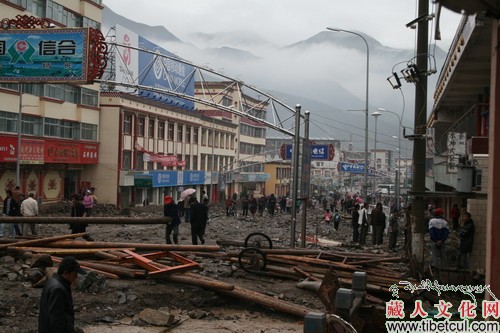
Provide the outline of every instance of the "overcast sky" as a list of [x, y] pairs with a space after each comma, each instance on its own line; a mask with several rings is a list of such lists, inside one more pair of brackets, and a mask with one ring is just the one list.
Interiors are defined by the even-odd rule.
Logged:
[[[415, 30], [406, 28], [405, 24], [413, 20], [417, 15], [417, 0], [216, 0], [149, 0], [141, 2], [134, 0], [104, 0], [104, 4], [115, 12], [132, 20], [150, 25], [162, 25], [178, 37], [188, 42], [190, 33], [201, 32], [211, 33], [235, 31], [251, 32], [280, 46], [306, 39], [323, 30], [328, 26], [364, 32], [370, 35], [386, 46], [397, 48], [413, 48], [415, 43]], [[437, 43], [446, 51], [454, 36], [460, 16], [446, 9], [442, 9], [441, 22], [442, 42]], [[430, 3], [430, 11], [434, 12], [434, 5]]]

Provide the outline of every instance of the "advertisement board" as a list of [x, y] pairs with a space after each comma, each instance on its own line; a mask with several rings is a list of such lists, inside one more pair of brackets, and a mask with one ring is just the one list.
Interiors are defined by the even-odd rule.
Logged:
[[[181, 93], [194, 97], [194, 83], [193, 66], [171, 59], [159, 56], [164, 55], [174, 58], [178, 58], [177, 56], [143, 37], [121, 26], [116, 25], [116, 42], [125, 46], [117, 46], [117, 50], [118, 54], [115, 55], [115, 66], [116, 81], [121, 82], [151, 87], [157, 89]], [[185, 109], [194, 110], [194, 102], [169, 95], [142, 89], [138, 89], [137, 94], [154, 100]], [[119, 91], [135, 92], [135, 89], [131, 88], [117, 87]], [[152, 51], [152, 53], [124, 47], [129, 45], [133, 47]]]
[[89, 28], [63, 28], [59, 29], [6, 29], [0, 30], [0, 82], [57, 82], [90, 83], [92, 79], [88, 76], [89, 68], [88, 54], [89, 46]]
[[[318, 160], [329, 161], [333, 160], [334, 156], [334, 148], [333, 144], [311, 144], [311, 160]], [[292, 144], [283, 144], [281, 151], [281, 155], [282, 159], [287, 160], [292, 160]]]

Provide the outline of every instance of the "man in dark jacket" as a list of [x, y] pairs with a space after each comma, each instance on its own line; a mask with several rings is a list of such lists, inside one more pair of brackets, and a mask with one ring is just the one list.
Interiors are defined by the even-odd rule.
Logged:
[[178, 205], [174, 202], [171, 196], [164, 196], [164, 217], [170, 218], [170, 222], [167, 223], [166, 228], [166, 244], [172, 244], [170, 236], [173, 231], [173, 240], [175, 244], [178, 244], [179, 226], [181, 222], [179, 215], [178, 209]]
[[196, 198], [192, 197], [189, 202], [191, 206], [190, 208], [191, 212], [191, 218], [190, 222], [191, 224], [191, 228], [192, 244], [197, 246], [199, 237], [201, 244], [205, 243], [204, 233], [208, 219], [208, 206], [198, 202]]
[[74, 333], [83, 331], [74, 327], [74, 315], [73, 302], [71, 290], [71, 284], [77, 279], [78, 273], [85, 274], [75, 258], [69, 256], [63, 258], [58, 268], [57, 274], [47, 281], [45, 285], [40, 299], [39, 322], [38, 333]]
[[469, 269], [469, 253], [471, 253], [473, 248], [473, 244], [475, 231], [475, 225], [470, 213], [466, 212], [463, 216], [463, 226], [460, 232], [460, 244], [458, 266], [459, 269]]
[[374, 246], [382, 245], [383, 241], [383, 233], [385, 228], [386, 220], [386, 216], [383, 211], [383, 207], [381, 202], [377, 202], [375, 209], [372, 210], [371, 215], [370, 222], [373, 228], [372, 241]]

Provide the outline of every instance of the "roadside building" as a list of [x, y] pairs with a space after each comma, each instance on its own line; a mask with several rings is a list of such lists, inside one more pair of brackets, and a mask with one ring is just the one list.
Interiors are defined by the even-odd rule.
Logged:
[[[2, 102], [0, 108], [0, 197], [5, 198], [5, 190], [19, 185], [23, 193], [35, 193], [35, 198], [45, 202], [53, 202], [70, 198], [73, 193], [81, 192], [84, 188], [98, 187], [92, 180], [91, 176], [99, 160], [99, 86], [73, 84], [69, 83], [40, 83], [34, 84], [0, 83], [0, 98]], [[56, 28], [69, 27], [91, 27], [100, 29], [103, 6], [100, 0], [86, 1], [43, 1], [26, 0], [22, 1], [1, 1], [0, 8], [3, 18], [15, 19], [17, 15], [24, 15], [45, 18]], [[18, 164], [20, 184], [16, 184]], [[21, 146], [18, 145], [18, 135], [21, 135]], [[21, 126], [19, 126], [19, 116], [21, 116]]]

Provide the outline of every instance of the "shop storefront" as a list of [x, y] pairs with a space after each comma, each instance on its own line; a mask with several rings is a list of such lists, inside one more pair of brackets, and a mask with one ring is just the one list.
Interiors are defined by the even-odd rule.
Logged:
[[[82, 173], [87, 167], [98, 163], [98, 144], [89, 142], [22, 138], [19, 157], [19, 169], [20, 187], [22, 193], [34, 193], [40, 202], [56, 202], [69, 198], [74, 193], [79, 193], [82, 189]], [[16, 185], [16, 178], [18, 139], [14, 136], [0, 136], [0, 197], [5, 198], [5, 189], [13, 189]], [[84, 185], [89, 187], [92, 185], [88, 182]]]

